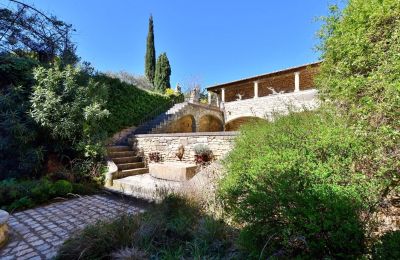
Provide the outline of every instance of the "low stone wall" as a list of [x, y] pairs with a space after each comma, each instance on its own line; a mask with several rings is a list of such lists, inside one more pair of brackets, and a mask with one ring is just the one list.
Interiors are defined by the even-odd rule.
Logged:
[[182, 159], [183, 162], [194, 162], [194, 146], [198, 144], [204, 144], [208, 146], [217, 160], [222, 158], [233, 148], [234, 140], [237, 135], [237, 132], [203, 132], [201, 133], [185, 133], [163, 134], [157, 134], [137, 135], [129, 140], [132, 148], [140, 154], [145, 157], [146, 161], [148, 161], [148, 154], [154, 152], [159, 152], [164, 161], [178, 161], [176, 154], [180, 146], [183, 145], [186, 150]]

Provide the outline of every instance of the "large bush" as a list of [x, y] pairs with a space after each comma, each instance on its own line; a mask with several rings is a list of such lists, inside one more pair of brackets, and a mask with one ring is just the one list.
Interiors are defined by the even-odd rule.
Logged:
[[78, 68], [67, 66], [64, 68], [56, 64], [49, 68], [40, 67], [35, 70], [34, 75], [36, 81], [31, 99], [31, 115], [37, 123], [49, 131], [51, 137], [58, 146], [59, 151], [71, 148], [87, 157], [94, 158], [98, 157], [102, 155], [103, 142], [107, 134], [101, 124], [102, 120], [109, 115], [109, 111], [105, 109], [105, 105], [107, 98], [107, 93], [104, 85], [96, 83], [86, 74]]
[[368, 175], [373, 175], [383, 180], [382, 192], [383, 196], [387, 195], [391, 189], [399, 185], [400, 181], [400, 72], [400, 2], [396, 0], [349, 0], [346, 8], [341, 13], [336, 7], [332, 7], [333, 14], [325, 19], [326, 23], [321, 32], [321, 42], [320, 49], [322, 53], [323, 62], [318, 80], [318, 85], [322, 98], [333, 102], [340, 111], [344, 114], [350, 115], [351, 122], [361, 135], [367, 136], [369, 142], [375, 146], [373, 152], [365, 155], [363, 171]]
[[244, 226], [241, 236], [241, 244], [255, 257], [278, 256], [316, 258], [321, 259], [325, 257], [342, 258], [358, 257], [364, 250], [364, 224], [361, 218], [361, 212], [369, 207], [371, 200], [368, 194], [373, 194], [373, 186], [358, 170], [360, 166], [355, 163], [360, 155], [365, 153], [368, 148], [363, 139], [356, 136], [353, 129], [346, 125], [345, 120], [330, 113], [303, 112], [279, 118], [274, 123], [258, 122], [243, 128], [236, 142], [235, 148], [230, 154], [226, 162], [228, 173], [221, 183], [220, 191], [228, 213], [231, 213], [236, 221]]

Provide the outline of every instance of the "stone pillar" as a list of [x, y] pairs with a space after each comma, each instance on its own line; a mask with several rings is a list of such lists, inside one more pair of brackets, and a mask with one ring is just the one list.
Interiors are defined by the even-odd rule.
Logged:
[[0, 210], [0, 249], [3, 245], [4, 246], [8, 239], [9, 233], [8, 223], [9, 215], [6, 211]]
[[212, 92], [208, 91], [208, 104], [211, 105], [212, 97]]
[[258, 81], [255, 81], [254, 84], [254, 98], [258, 98]]
[[221, 102], [225, 102], [225, 88], [222, 88], [221, 91]]
[[300, 72], [296, 72], [294, 73], [295, 77], [295, 88], [294, 92], [296, 92], [300, 91]]

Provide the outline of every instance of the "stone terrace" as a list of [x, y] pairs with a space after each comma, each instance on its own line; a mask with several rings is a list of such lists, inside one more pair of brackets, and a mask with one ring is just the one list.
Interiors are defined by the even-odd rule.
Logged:
[[122, 197], [107, 195], [94, 195], [92, 196], [86, 196], [61, 202], [16, 213], [11, 216], [9, 222], [11, 232], [11, 236], [10, 240], [6, 246], [0, 250], [0, 259], [50, 259], [54, 257], [62, 243], [75, 232], [99, 220], [111, 219], [123, 213], [136, 213], [144, 211], [146, 205], [142, 202], [135, 200], [122, 199]]

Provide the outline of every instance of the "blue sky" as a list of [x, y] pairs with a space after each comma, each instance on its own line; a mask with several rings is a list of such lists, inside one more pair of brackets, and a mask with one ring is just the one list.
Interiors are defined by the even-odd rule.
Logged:
[[94, 67], [101, 71], [127, 71], [131, 73], [142, 75], [144, 70], [144, 58], [149, 14], [153, 14], [155, 30], [155, 43], [157, 55], [166, 51], [172, 67], [171, 83], [174, 87], [177, 83], [186, 84], [195, 81], [200, 83], [202, 87], [311, 62], [318, 60], [319, 56], [313, 49], [318, 41], [315, 35], [321, 25], [314, 18], [328, 14], [328, 6], [333, 0], [287, 0], [271, 1], [263, 0], [231, 1], [204, 0], [198, 1], [176, 0], [146, 0], [26, 0], [27, 3], [33, 3], [37, 8], [48, 12], [73, 25], [77, 31], [73, 37], [78, 46], [78, 53], [83, 60], [91, 62]]

